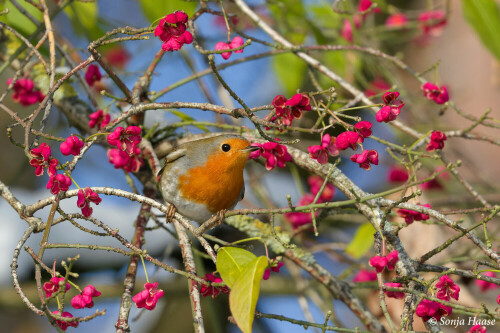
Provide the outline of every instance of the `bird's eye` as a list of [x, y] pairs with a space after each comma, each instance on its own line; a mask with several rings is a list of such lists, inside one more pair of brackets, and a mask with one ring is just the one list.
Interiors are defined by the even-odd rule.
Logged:
[[222, 147], [221, 147], [224, 152], [228, 152], [231, 148], [232, 147], [228, 144], [223, 144]]

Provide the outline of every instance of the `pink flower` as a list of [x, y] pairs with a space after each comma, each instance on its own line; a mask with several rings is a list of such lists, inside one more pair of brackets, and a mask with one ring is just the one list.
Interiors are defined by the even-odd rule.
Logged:
[[419, 304], [416, 309], [415, 313], [422, 318], [425, 323], [430, 319], [433, 318], [438, 321], [440, 320], [442, 316], [446, 316], [451, 315], [452, 311], [451, 307], [443, 305], [443, 304], [425, 299], [423, 299]]
[[397, 250], [394, 250], [386, 256], [375, 256], [371, 258], [370, 258], [369, 262], [370, 266], [374, 267], [377, 273], [378, 273], [382, 272], [386, 267], [388, 271], [389, 270], [394, 270], [395, 266], [399, 259], [399, 256]]
[[418, 19], [420, 28], [425, 35], [437, 36], [440, 35], [442, 29], [447, 23], [446, 15], [444, 11], [439, 10], [435, 11], [429, 11], [419, 14]]
[[383, 271], [387, 265], [387, 258], [384, 256], [375, 256], [371, 258], [370, 257], [369, 263], [374, 269], [375, 267], [376, 272], [379, 273]]
[[308, 146], [309, 156], [312, 158], [317, 160], [320, 164], [324, 164], [328, 162], [328, 155], [335, 156], [339, 155], [339, 151], [336, 146], [335, 138], [331, 138], [329, 134], [325, 134], [321, 141], [321, 145]]
[[[242, 46], [244, 43], [244, 42], [243, 38], [239, 37], [240, 36], [235, 36], [232, 40], [230, 44], [230, 47], [234, 49], [234, 48], [238, 48]], [[239, 50], [233, 51], [236, 53], [243, 53], [243, 49]]]
[[110, 163], [112, 163], [116, 169], [124, 168], [124, 166], [128, 164], [130, 160], [130, 156], [125, 152], [121, 150], [117, 149], [109, 149], [107, 153], [108, 157]]
[[[394, 291], [385, 291], [385, 294], [389, 297], [399, 299], [401, 299], [405, 297], [405, 293], [404, 292]], [[386, 287], [393, 288], [399, 288], [401, 287], [401, 283], [396, 283], [386, 282], [385, 285]]]
[[46, 143], [42, 143], [39, 147], [35, 148], [30, 151], [32, 158], [30, 161], [30, 165], [35, 167], [35, 175], [39, 176], [43, 175], [44, 170], [47, 166], [49, 176], [56, 175], [56, 168], [58, 164], [58, 160], [52, 157], [51, 156], [51, 148]]
[[405, 26], [408, 22], [407, 16], [401, 13], [395, 13], [388, 17], [385, 23], [386, 27], [397, 28], [399, 28]]
[[153, 283], [147, 283], [144, 285], [145, 289], [140, 292], [132, 297], [132, 301], [136, 304], [137, 308], [144, 308], [148, 310], [153, 310], [155, 307], [158, 301], [164, 294], [163, 290], [157, 289], [159, 282]]
[[[237, 36], [235, 37], [234, 37], [230, 43], [220, 42], [216, 43], [215, 48], [216, 51], [238, 48], [244, 44], [244, 39], [238, 36]], [[233, 51], [229, 51], [227, 52], [221, 53], [221, 56], [226, 60], [231, 56], [232, 52]], [[233, 52], [237, 53], [242, 53], [243, 49], [239, 50]]]
[[82, 214], [86, 217], [90, 217], [93, 211], [93, 210], [90, 206], [90, 202], [94, 202], [97, 206], [102, 200], [97, 193], [93, 192], [89, 187], [85, 187], [84, 189], [79, 189], [78, 194], [77, 207], [82, 209]]
[[134, 154], [132, 155], [127, 154], [126, 152], [118, 149], [109, 149], [107, 153], [108, 158], [109, 162], [113, 164], [115, 169], [123, 169], [128, 172], [136, 173], [141, 168], [145, 161], [139, 156], [141, 151], [138, 147], [134, 147]]
[[[214, 48], [215, 50], [216, 51], [227, 50], [231, 48], [229, 44], [224, 42], [217, 42]], [[232, 52], [225, 52], [221, 53], [222, 58], [226, 60], [231, 56]]]
[[377, 273], [371, 270], [361, 269], [355, 276], [353, 280], [354, 283], [366, 282], [375, 281], [377, 280]]
[[183, 44], [191, 44], [193, 40], [192, 34], [187, 30], [187, 25], [188, 18], [187, 14], [183, 11], [176, 11], [173, 13], [169, 14], [164, 18], [160, 20], [158, 25], [155, 29], [154, 35], [164, 42], [162, 45], [162, 49], [165, 51], [176, 51], [182, 48]]
[[[374, 3], [370, 0], [360, 0], [359, 4], [358, 5], [358, 11], [360, 12], [364, 12], [368, 10], [373, 4]], [[377, 7], [372, 10], [370, 10], [374, 13], [379, 13], [381, 12], [380, 8]], [[365, 14], [367, 14], [366, 12]]]
[[371, 97], [379, 93], [384, 92], [391, 88], [391, 85], [388, 83], [383, 79], [379, 77], [377, 77], [370, 83], [369, 87], [365, 90], [365, 94], [367, 97]]
[[338, 135], [336, 139], [335, 140], [335, 147], [340, 150], [344, 150], [348, 148], [350, 148], [354, 150], [357, 150], [358, 146], [358, 144], [363, 142], [364, 138], [357, 132], [351, 131], [347, 131]]
[[48, 182], [45, 188], [50, 189], [50, 190], [53, 195], [57, 194], [61, 191], [67, 191], [72, 183], [71, 179], [67, 176], [62, 174], [59, 174], [55, 175], [51, 175]]
[[100, 81], [102, 77], [102, 74], [101, 74], [98, 66], [94, 64], [92, 64], [88, 66], [85, 76], [85, 79], [87, 83], [89, 86], [93, 86], [95, 83], [96, 82]]
[[[324, 181], [321, 177], [316, 175], [313, 175], [308, 178], [308, 183], [310, 187], [311, 194], [315, 197], [319, 191]], [[329, 201], [332, 199], [335, 194], [335, 188], [331, 183], [327, 183], [318, 201], [324, 202]]]
[[41, 143], [39, 147], [35, 148], [34, 148], [30, 151], [31, 155], [35, 158], [40, 158], [44, 161], [48, 161], [51, 154], [51, 149], [49, 145], [45, 143]]
[[131, 57], [130, 53], [123, 47], [119, 45], [117, 45], [105, 52], [104, 57], [108, 63], [120, 69], [123, 69], [126, 65], [130, 59]]
[[295, 119], [296, 118], [300, 118], [300, 115], [301, 117], [303, 111], [309, 111], [311, 110], [310, 99], [308, 95], [301, 93], [297, 93], [285, 102], [285, 106], [290, 108], [291, 112]]
[[454, 283], [454, 282], [449, 276], [445, 275], [440, 278], [439, 282], [435, 285], [435, 288], [438, 289], [437, 292], [436, 297], [442, 300], [450, 301], [450, 297], [456, 299], [454, 300], [458, 300], [459, 298], [460, 287]]
[[122, 167], [125, 171], [134, 173], [138, 172], [140, 168], [144, 165], [144, 161], [140, 156], [141, 151], [138, 147], [134, 147], [134, 151], [127, 163]]
[[[215, 16], [215, 17], [213, 20], [214, 25], [220, 28], [226, 29], [226, 22], [224, 16]], [[230, 19], [233, 24], [233, 25], [237, 25], [237, 24], [239, 21], [238, 17], [236, 16], [230, 16]], [[227, 13], [228, 15], [229, 17], [229, 13]], [[232, 15], [234, 15], [233, 13]]]
[[448, 92], [446, 86], [444, 86], [440, 87], [429, 82], [427, 82], [421, 86], [421, 88], [424, 94], [424, 96], [430, 100], [432, 100], [437, 104], [443, 104], [449, 101], [449, 97]]
[[376, 114], [376, 120], [379, 122], [389, 122], [395, 120], [398, 115], [400, 110], [399, 109], [391, 108], [388, 106], [383, 106]]
[[300, 118], [303, 111], [311, 111], [310, 98], [305, 94], [295, 94], [293, 97], [287, 100], [285, 96], [281, 95], [278, 95], [273, 99], [272, 104], [275, 110], [275, 115], [271, 119], [272, 122], [276, 122], [283, 125], [290, 126], [294, 118]]
[[287, 100], [285, 96], [281, 95], [276, 95], [272, 102], [273, 103], [271, 103], [278, 113], [279, 112], [284, 112], [280, 110], [286, 108], [286, 104]]
[[115, 146], [121, 150], [125, 151], [130, 155], [134, 154], [134, 150], [136, 146], [140, 143], [141, 139], [141, 128], [137, 126], [129, 126], [125, 129], [119, 125], [114, 131], [114, 132], [108, 135], [107, 140], [110, 145]]
[[263, 144], [253, 143], [252, 146], [256, 146], [260, 147], [260, 149], [251, 153], [248, 159], [255, 159], [261, 156], [266, 160], [265, 165], [267, 170], [273, 170], [277, 166], [281, 168], [284, 168], [287, 162], [292, 160], [291, 156], [288, 152], [286, 146], [279, 144], [275, 142], [267, 142]]
[[[75, 328], [80, 324], [76, 321], [67, 321], [57, 320], [56, 318], [56, 323], [59, 327], [61, 330], [65, 331], [68, 327], [69, 326], [75, 327]], [[67, 312], [63, 312], [61, 316], [65, 318], [73, 318], [73, 316], [71, 313]], [[55, 311], [54, 310], [53, 314], [59, 314], [59, 310]]]
[[382, 98], [385, 104], [388, 105], [396, 104], [399, 105], [403, 103], [398, 99], [398, 98], [400, 94], [399, 92], [389, 92], [391, 91], [384, 93]]
[[[290, 212], [284, 214], [287, 220], [292, 224], [292, 228], [295, 229], [303, 225], [312, 223], [312, 219], [310, 211], [306, 213], [300, 212]], [[311, 194], [307, 193], [298, 201], [298, 206], [303, 206], [311, 204], [314, 200], [315, 197]], [[315, 212], [315, 216], [318, 217], [320, 212], [317, 209]]]
[[426, 148], [427, 151], [440, 150], [444, 147], [444, 141], [448, 139], [447, 138], [445, 134], [439, 131], [433, 131], [431, 134], [430, 141]]
[[372, 165], [369, 164], [378, 165], [378, 152], [375, 150], [365, 150], [360, 154], [355, 154], [350, 157], [351, 161], [358, 163], [360, 167], [366, 170], [370, 170], [371, 166]]
[[283, 262], [279, 262], [275, 259], [271, 259], [269, 262], [269, 266], [265, 271], [263, 275], [263, 280], [268, 280], [272, 271], [278, 273], [279, 273], [280, 269], [284, 264]]
[[[230, 289], [226, 286], [222, 287], [217, 287], [215, 286], [202, 284], [200, 289], [200, 293], [204, 296], [212, 296], [212, 298], [214, 298], [220, 293], [228, 294]], [[216, 283], [222, 283], [223, 281], [222, 279], [211, 274], [207, 273], [206, 274], [204, 280], [209, 282]]]
[[480, 324], [475, 324], [477, 325], [472, 326], [467, 333], [486, 333], [487, 330], [485, 326], [481, 326]]
[[286, 105], [287, 100], [285, 96], [281, 95], [278, 95], [273, 99], [272, 104], [275, 110], [275, 115], [271, 119], [272, 122], [276, 122], [283, 125], [289, 126], [292, 124], [293, 118], [294, 118], [290, 108], [289, 109]]
[[88, 124], [90, 128], [94, 128], [97, 124], [97, 129], [99, 130], [105, 127], [110, 121], [110, 116], [108, 113], [104, 114], [103, 110], [100, 109], [95, 112], [89, 115], [89, 119], [90, 119]]
[[72, 155], [76, 156], [80, 154], [81, 149], [84, 145], [84, 142], [74, 135], [70, 135], [60, 146], [61, 152], [64, 156]]
[[[45, 292], [47, 298], [49, 298], [52, 294], [57, 292], [60, 288], [60, 284], [65, 280], [63, 277], [57, 278], [59, 277], [53, 277], [48, 281], [50, 282], [45, 282], [42, 287], [42, 288]], [[70, 284], [66, 282], [65, 291], [65, 292], [69, 290], [70, 288]]]
[[85, 307], [91, 308], [94, 304], [91, 297], [85, 296], [81, 295], [83, 294], [77, 294], [79, 295], [75, 295], [71, 300], [71, 304], [73, 308], [77, 309], [81, 309]]
[[101, 292], [97, 291], [93, 285], [88, 285], [83, 289], [82, 293], [77, 295], [73, 297], [71, 301], [71, 305], [76, 309], [81, 309], [85, 307], [90, 308], [92, 308], [94, 305], [93, 301], [93, 297], [97, 297], [101, 295]]
[[409, 177], [407, 169], [397, 166], [391, 166], [389, 170], [388, 177], [388, 181], [392, 183], [399, 182], [405, 182], [407, 181]]
[[391, 252], [386, 256], [387, 260], [387, 264], [386, 268], [389, 270], [393, 270], [395, 267], [395, 266], [399, 259], [399, 255], [397, 250], [395, 250]]
[[[441, 180], [449, 180], [450, 176], [449, 176], [448, 172], [443, 172], [433, 179], [424, 183], [420, 184], [419, 187], [420, 188], [424, 190], [442, 190], [444, 187], [441, 182]], [[435, 168], [435, 172], [439, 172], [446, 168], [442, 166], [440, 167]]]
[[[415, 221], [422, 221], [427, 220], [429, 219], [429, 215], [406, 209], [399, 209], [397, 213], [399, 216], [405, 218], [405, 222], [409, 225]], [[420, 205], [423, 207], [431, 208], [431, 204], [423, 204], [425, 205]]]
[[435, 178], [431, 180], [426, 182], [419, 185], [419, 188], [425, 190], [439, 190], [443, 189], [443, 185], [440, 183], [438, 179]]
[[498, 302], [496, 303], [500, 305], [500, 293], [497, 297], [496, 302]]
[[[491, 289], [495, 289], [499, 286], [495, 284], [494, 283], [477, 279], [475, 282], [476, 285], [480, 288], [481, 292], [484, 292]], [[496, 274], [493, 272], [488, 272], [490, 271], [482, 273], [482, 275], [489, 277], [495, 277], [496, 279]]]
[[371, 131], [372, 126], [373, 126], [371, 122], [367, 121], [360, 121], [354, 125], [354, 129], [360, 136], [363, 140], [368, 137], [372, 135], [372, 129]]
[[[43, 93], [38, 90], [34, 90], [34, 82], [30, 79], [22, 78], [17, 80], [14, 84], [13, 88], [14, 92], [12, 97], [13, 101], [19, 103], [24, 106], [28, 106], [42, 101], [45, 97]], [[7, 81], [7, 86], [11, 85], [13, 78], [9, 78]]]
[[[352, 31], [353, 29], [351, 23], [349, 19], [345, 19], [344, 22], [343, 27], [341, 31], [341, 36], [347, 41], [351, 43], [353, 42], [353, 35]], [[356, 15], [352, 17], [355, 27], [355, 29], [359, 29], [361, 25], [362, 22], [360, 18]]]
[[386, 92], [383, 96], [383, 100], [385, 104], [376, 114], [376, 120], [379, 122], [389, 122], [395, 120], [400, 113], [402, 108], [405, 104], [400, 100], [398, 98], [400, 92]]

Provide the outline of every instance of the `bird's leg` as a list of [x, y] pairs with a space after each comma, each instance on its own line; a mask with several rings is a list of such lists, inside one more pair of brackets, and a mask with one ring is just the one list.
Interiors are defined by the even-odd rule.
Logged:
[[168, 223], [172, 222], [176, 212], [176, 208], [175, 205], [171, 204], [169, 204], [166, 214], [166, 220]]
[[220, 225], [224, 222], [225, 218], [225, 215], [227, 211], [227, 209], [223, 209], [217, 212], [215, 220], [217, 221], [217, 224], [215, 225]]
[[223, 209], [215, 213], [217, 214], [213, 216], [208, 220], [206, 221], [195, 230], [194, 233], [195, 236], [200, 236], [208, 230], [212, 229], [212, 228], [221, 224], [224, 222], [225, 216], [227, 209]]

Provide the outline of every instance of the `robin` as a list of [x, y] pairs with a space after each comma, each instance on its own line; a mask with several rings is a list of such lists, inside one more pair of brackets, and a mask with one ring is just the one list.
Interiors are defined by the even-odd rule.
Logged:
[[250, 153], [260, 147], [250, 146], [250, 142], [241, 136], [235, 135], [224, 134], [187, 142], [180, 145], [166, 156], [164, 166], [158, 174], [161, 192], [165, 201], [173, 205], [173, 209], [167, 215], [167, 219], [171, 219], [176, 211], [188, 218], [200, 223], [206, 221], [215, 214], [220, 215], [221, 221], [225, 211], [233, 208], [244, 196], [245, 186], [244, 188], [243, 170]]

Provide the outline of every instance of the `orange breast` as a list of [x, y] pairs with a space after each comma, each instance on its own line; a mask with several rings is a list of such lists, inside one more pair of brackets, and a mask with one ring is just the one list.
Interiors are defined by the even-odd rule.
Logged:
[[249, 154], [237, 154], [229, 157], [220, 152], [210, 156], [205, 164], [191, 169], [179, 177], [179, 189], [183, 197], [191, 201], [198, 203], [205, 204], [210, 212], [214, 214], [223, 209], [228, 209], [232, 207], [238, 199], [244, 184], [243, 175], [243, 170]]

